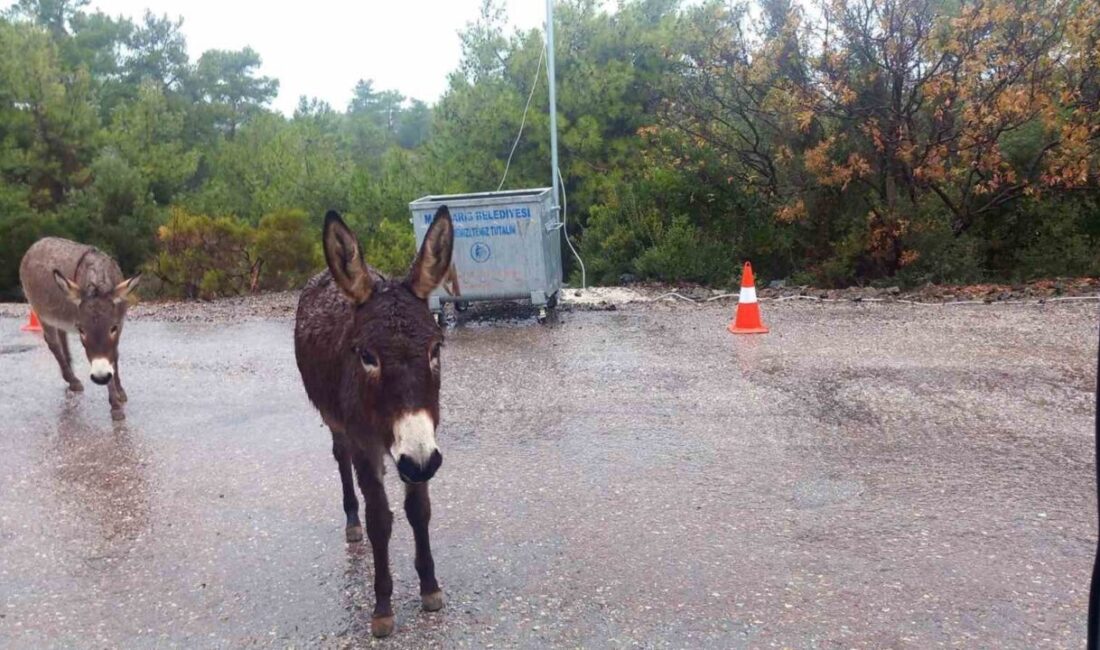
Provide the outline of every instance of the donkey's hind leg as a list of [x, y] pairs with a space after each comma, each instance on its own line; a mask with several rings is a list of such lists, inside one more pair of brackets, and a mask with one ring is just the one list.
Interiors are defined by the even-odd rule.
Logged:
[[333, 455], [338, 465], [343, 491], [343, 506], [346, 517], [346, 542], [362, 542], [364, 533], [359, 514], [359, 503], [356, 496], [351, 456], [347, 441], [344, 434], [332, 429], [333, 443]]
[[69, 389], [75, 392], [82, 392], [84, 388], [82, 383], [76, 378], [71, 366], [71, 357], [68, 346], [67, 333], [55, 327], [43, 323], [43, 335], [48, 347], [58, 363], [64, 380], [68, 383]]

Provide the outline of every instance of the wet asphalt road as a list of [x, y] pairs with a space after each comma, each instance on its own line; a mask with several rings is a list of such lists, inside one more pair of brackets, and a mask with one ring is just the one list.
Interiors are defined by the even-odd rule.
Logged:
[[[1095, 303], [1039, 306], [927, 307], [785, 303], [764, 305], [772, 335], [736, 339], [724, 332], [729, 306], [630, 306], [615, 312], [574, 312], [547, 329], [531, 321], [471, 322], [450, 332], [444, 353], [443, 468], [432, 484], [434, 557], [448, 603], [440, 614], [420, 613], [410, 531], [398, 506], [392, 547], [396, 636], [378, 643], [369, 637], [371, 562], [366, 546], [344, 544], [339, 484], [327, 431], [305, 399], [293, 360], [290, 320], [211, 324], [132, 321], [124, 334], [122, 370], [130, 398], [125, 423], [111, 423], [105, 391], [85, 380], [86, 394], [67, 395], [53, 359], [37, 337], [17, 332], [19, 320], [0, 320], [0, 647], [385, 647], [1083, 648], [1088, 579], [1096, 536], [1092, 452], [1092, 420], [1098, 311]], [[400, 492], [390, 471], [391, 503]]]

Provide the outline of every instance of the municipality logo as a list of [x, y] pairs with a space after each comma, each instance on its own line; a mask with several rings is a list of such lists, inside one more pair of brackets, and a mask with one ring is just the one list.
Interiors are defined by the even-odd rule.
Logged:
[[477, 263], [483, 263], [489, 260], [491, 256], [491, 250], [488, 244], [479, 241], [473, 244], [470, 250], [470, 255], [472, 260]]

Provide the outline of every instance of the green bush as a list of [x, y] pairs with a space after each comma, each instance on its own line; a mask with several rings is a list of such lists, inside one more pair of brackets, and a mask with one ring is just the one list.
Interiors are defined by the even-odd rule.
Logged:
[[1015, 232], [1023, 236], [1013, 249], [1011, 269], [1005, 273], [1021, 281], [1041, 277], [1084, 275], [1100, 276], [1100, 202], [1094, 197], [1082, 197], [1078, 199], [1045, 199], [1029, 201], [1018, 206], [1014, 215]]
[[364, 258], [368, 263], [383, 273], [393, 277], [406, 273], [415, 255], [415, 238], [411, 224], [405, 221], [382, 220], [375, 228], [367, 230], [362, 236], [365, 251]]
[[724, 250], [724, 246], [713, 240], [707, 240], [685, 215], [678, 215], [657, 234], [655, 243], [642, 252], [635, 262], [634, 267], [640, 277], [666, 281], [684, 280], [695, 282], [716, 284], [728, 280], [731, 273], [730, 257]]
[[899, 271], [895, 282], [903, 286], [914, 286], [930, 283], [969, 283], [982, 281], [988, 277], [988, 273], [983, 267], [983, 243], [975, 237], [967, 235], [956, 237], [946, 223], [915, 232], [906, 241], [916, 258]]
[[219, 296], [239, 294], [251, 288], [257, 267], [251, 251], [256, 232], [245, 223], [233, 217], [213, 217], [191, 214], [175, 207], [166, 223], [159, 228], [157, 235], [157, 253], [147, 270], [161, 280], [165, 293], [175, 297], [210, 299]]
[[283, 290], [302, 286], [312, 273], [324, 266], [318, 231], [311, 225], [308, 214], [300, 210], [285, 210], [268, 214], [261, 219], [255, 233], [253, 249], [253, 257], [260, 266], [258, 287], [267, 290]]
[[[638, 230], [642, 230], [624, 218], [623, 211], [612, 205], [594, 205], [590, 211], [586, 228], [580, 242], [579, 253], [585, 261], [588, 281], [593, 284], [617, 284], [621, 275], [633, 272], [633, 261], [645, 247]], [[580, 280], [578, 271], [574, 283]]]

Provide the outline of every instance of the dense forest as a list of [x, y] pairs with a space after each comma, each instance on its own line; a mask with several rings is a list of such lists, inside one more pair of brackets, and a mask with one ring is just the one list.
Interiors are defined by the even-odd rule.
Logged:
[[[623, 277], [726, 284], [748, 258], [763, 276], [821, 285], [966, 281], [1100, 273], [1100, 4], [1094, 0], [810, 0], [711, 1], [625, 0], [612, 11], [593, 0], [567, 0], [557, 5], [558, 122], [571, 237], [587, 262], [590, 282], [615, 283]], [[325, 209], [340, 209], [363, 238], [369, 260], [386, 270], [404, 268], [414, 252], [407, 202], [426, 194], [495, 190], [500, 184], [527, 105], [526, 126], [510, 164], [504, 189], [546, 186], [551, 172], [542, 32], [513, 32], [497, 4], [487, 0], [479, 17], [461, 30], [463, 54], [434, 106], [359, 81], [346, 108], [304, 97], [291, 117], [270, 110], [279, 81], [259, 74], [260, 54], [249, 48], [189, 55], [178, 18], [148, 14], [137, 21], [90, 11], [85, 0], [21, 0], [0, 21], [0, 291], [15, 295], [19, 258], [36, 238], [54, 233], [95, 244], [117, 256], [125, 271], [145, 270], [151, 288], [170, 296], [201, 297], [293, 287], [320, 265], [318, 228]]]

